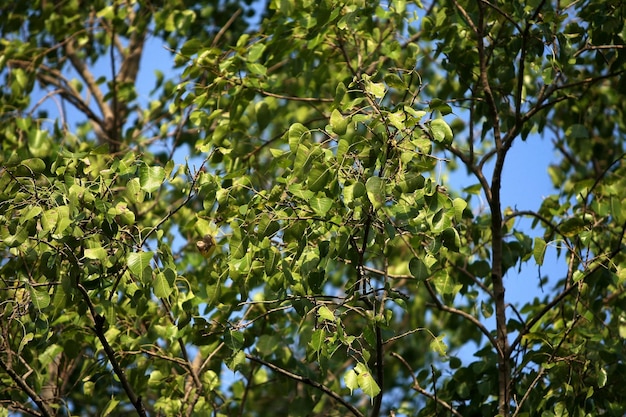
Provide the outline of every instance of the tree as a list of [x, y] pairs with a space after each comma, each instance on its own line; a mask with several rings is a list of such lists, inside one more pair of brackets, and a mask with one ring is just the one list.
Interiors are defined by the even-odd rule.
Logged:
[[[7, 410], [31, 415], [266, 415], [386, 415], [622, 415], [626, 410], [622, 400], [625, 304], [624, 214], [624, 17], [626, 5], [613, 1], [511, 3], [464, 0], [441, 0], [425, 5], [399, 2], [269, 1], [258, 24], [247, 18], [262, 6], [241, 10], [236, 2], [67, 1], [59, 5], [42, 2], [2, 6], [2, 151], [0, 232], [1, 270], [0, 400]], [[503, 207], [502, 174], [515, 142], [550, 140], [560, 159], [548, 170], [556, 191], [538, 207]], [[141, 99], [137, 77], [149, 36], [168, 44], [177, 74], [158, 73], [149, 103]], [[510, 304], [506, 277], [537, 268], [537, 298], [524, 305]], [[435, 173], [465, 169], [477, 185], [458, 190]], [[553, 247], [562, 276], [541, 275]], [[190, 153], [184, 163], [173, 158], [180, 150]], [[476, 345], [472, 359], [458, 352]], [[95, 75], [105, 62], [107, 75]]]

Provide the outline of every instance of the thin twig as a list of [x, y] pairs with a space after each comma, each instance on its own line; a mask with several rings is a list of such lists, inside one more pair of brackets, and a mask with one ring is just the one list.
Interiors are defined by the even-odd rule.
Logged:
[[259, 358], [246, 353], [246, 358], [252, 361], [260, 364], [286, 377], [313, 387], [321, 391], [345, 407], [355, 416], [360, 417], [365, 417], [359, 410], [349, 403], [339, 395], [327, 387], [306, 377], [293, 373], [260, 358]]
[[234, 22], [239, 16], [242, 12], [242, 8], [238, 8], [235, 12], [218, 32], [212, 42], [211, 47], [216, 47], [222, 37], [228, 29]]
[[97, 313], [95, 307], [92, 302], [86, 289], [79, 283], [77, 287], [89, 309], [91, 313], [94, 324], [92, 329], [100, 341], [107, 357], [111, 365], [130, 401], [140, 417], [148, 417], [143, 404], [142, 397], [137, 395], [134, 391], [127, 378], [124, 370], [120, 365], [115, 355], [114, 351], [108, 342], [105, 335], [104, 325], [106, 321], [105, 317]]
[[435, 401], [446, 409], [455, 416], [462, 417], [462, 415], [451, 406], [451, 405], [440, 398], [427, 391], [419, 385], [419, 383], [407, 361], [401, 356], [393, 351], [390, 355], [394, 357], [400, 361], [407, 369], [411, 375], [413, 382], [411, 388], [416, 391], [425, 396]]
[[48, 407], [42, 397], [39, 396], [28, 384], [28, 383], [0, 358], [0, 366], [11, 378], [28, 396], [37, 406], [41, 412], [41, 415], [45, 417], [53, 417], [52, 411]]

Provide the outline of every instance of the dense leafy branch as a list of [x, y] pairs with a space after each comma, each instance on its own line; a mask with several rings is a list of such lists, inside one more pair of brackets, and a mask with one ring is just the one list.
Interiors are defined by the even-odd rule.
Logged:
[[[512, 349], [519, 345], [525, 335], [551, 311], [565, 299], [572, 292], [578, 287], [571, 285], [567, 287], [557, 295], [539, 311], [526, 322], [517, 337], [512, 343]], [[607, 261], [609, 261], [617, 256], [621, 252], [624, 240], [626, 236], [626, 224], [621, 225], [621, 233], [613, 249], [606, 256]], [[583, 278], [591, 276], [600, 270], [607, 268], [607, 265], [603, 263], [598, 263], [592, 268], [585, 272], [585, 274]]]
[[[624, 90], [623, 6], [587, 0], [567, 3], [543, 0], [531, 5], [480, 0], [436, 0], [425, 6], [402, 2], [270, 1], [263, 5], [226, 1], [123, 2], [70, 0], [60, 4], [0, 5], [2, 42], [0, 108], [0, 253], [0, 323], [0, 404], [15, 413], [42, 415], [259, 415], [271, 408], [276, 416], [409, 415], [621, 415], [626, 411], [622, 399], [625, 277]], [[535, 206], [511, 179], [509, 168], [518, 148], [529, 146], [540, 152], [559, 151], [547, 172], [556, 190]], [[537, 267], [538, 289], [529, 282], [518, 290], [516, 278]], [[529, 159], [518, 181], [534, 181], [539, 168]], [[461, 190], [454, 185], [464, 170], [475, 184]], [[518, 301], [517, 291], [528, 291], [529, 301]]]

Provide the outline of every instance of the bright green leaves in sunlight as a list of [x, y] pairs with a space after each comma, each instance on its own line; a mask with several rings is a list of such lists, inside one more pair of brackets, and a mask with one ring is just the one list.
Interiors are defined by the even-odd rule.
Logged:
[[344, 376], [344, 381], [348, 390], [349, 388], [352, 394], [354, 389], [361, 389], [364, 393], [370, 397], [374, 397], [380, 393], [380, 388], [371, 374], [371, 371], [362, 363], [357, 363], [355, 367], [347, 372]]
[[[619, 2], [508, 2], [438, 1], [434, 2], [305, 0], [160, 2], [82, 2], [71, 0], [0, 5], [0, 77], [0, 353], [0, 397], [11, 415], [249, 415], [356, 417], [466, 415], [624, 415], [622, 354], [626, 323], [624, 135], [623, 15]], [[529, 195], [536, 163], [525, 159], [521, 175], [508, 165], [525, 150], [543, 152], [557, 150], [548, 174], [557, 189], [537, 203]]]

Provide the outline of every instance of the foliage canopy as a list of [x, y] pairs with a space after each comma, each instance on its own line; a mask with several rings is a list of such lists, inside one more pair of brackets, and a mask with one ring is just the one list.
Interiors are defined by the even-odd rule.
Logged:
[[[272, 0], [266, 4], [208, 1], [103, 1], [17, 2], [1, 6], [0, 163], [0, 405], [13, 412], [43, 416], [98, 415], [260, 415], [319, 416], [624, 415], [626, 311], [624, 234], [626, 230], [624, 27], [626, 3], [611, 0], [510, 2], [479, 0], [392, 1]], [[501, 178], [515, 143], [549, 141], [559, 157], [548, 170], [555, 189], [538, 207], [503, 207]], [[524, 305], [511, 304], [506, 281], [526, 270], [539, 271], [528, 285], [538, 296]], [[148, 94], [140, 67], [155, 67], [154, 56], [171, 58], [173, 71], [157, 70]], [[476, 185], [457, 190], [447, 173], [466, 171]], [[544, 262], [556, 263], [556, 276], [541, 275]], [[170, 52], [156, 52], [146, 46], [156, 40]]]

